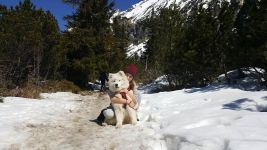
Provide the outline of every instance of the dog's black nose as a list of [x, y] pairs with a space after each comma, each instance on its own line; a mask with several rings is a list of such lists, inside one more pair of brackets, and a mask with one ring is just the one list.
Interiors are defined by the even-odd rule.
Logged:
[[115, 87], [118, 88], [118, 84], [115, 84]]

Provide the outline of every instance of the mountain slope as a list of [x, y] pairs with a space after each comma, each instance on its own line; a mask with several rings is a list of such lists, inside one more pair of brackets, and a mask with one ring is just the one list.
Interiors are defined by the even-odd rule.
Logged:
[[[189, 9], [194, 5], [203, 3], [207, 3], [211, 1], [212, 0], [143, 0], [133, 6], [127, 10], [120, 13], [118, 14], [125, 17], [129, 19], [134, 23], [135, 23], [140, 20], [142, 20], [151, 15], [152, 12], [158, 13], [160, 9], [169, 7], [172, 5], [176, 5], [180, 7], [181, 8], [185, 8]], [[231, 0], [227, 0], [225, 1], [229, 1]]]
[[154, 11], [158, 11], [159, 9], [168, 7], [172, 4], [176, 4], [180, 6], [182, 6], [186, 4], [189, 0], [153, 0], [144, 0], [140, 2], [132, 6], [133, 7], [125, 11], [121, 12], [120, 16], [121, 15], [124, 16], [132, 20], [132, 22], [135, 22], [148, 16], [152, 13], [153, 9]]
[[[172, 5], [176, 5], [181, 8], [181, 11], [186, 13], [191, 10], [192, 6], [203, 4], [207, 4], [212, 1], [210, 0], [144, 0], [134, 5], [126, 11], [118, 12], [114, 15], [114, 17], [118, 16], [125, 17], [129, 19], [129, 26], [130, 28], [128, 29], [130, 37], [132, 37], [131, 41], [139, 41], [137, 42], [132, 42], [128, 49], [127, 55], [131, 57], [135, 55], [136, 54], [140, 56], [141, 54], [140, 52], [144, 51], [144, 44], [146, 40], [147, 42], [147, 36], [141, 25], [138, 25], [138, 22], [143, 20], [147, 18], [154, 12], [155, 14], [159, 14], [161, 8], [168, 8]], [[240, 1], [240, 4], [242, 4], [243, 0], [237, 0], [235, 1]], [[225, 0], [229, 2], [231, 0]], [[219, 0], [222, 1], [224, 0]]]
[[[156, 13], [158, 13], [161, 8], [167, 8], [171, 6], [172, 5], [176, 5], [180, 7], [181, 8], [186, 8], [190, 10], [190, 8], [194, 5], [204, 3], [208, 3], [212, 0], [143, 0], [136, 4], [132, 6], [132, 7], [125, 11], [120, 12], [119, 15], [123, 16], [129, 19], [134, 23], [147, 17], [154, 11]], [[242, 5], [244, 0], [235, 0], [240, 2], [240, 5]], [[224, 0], [226, 1], [230, 2], [230, 0]]]

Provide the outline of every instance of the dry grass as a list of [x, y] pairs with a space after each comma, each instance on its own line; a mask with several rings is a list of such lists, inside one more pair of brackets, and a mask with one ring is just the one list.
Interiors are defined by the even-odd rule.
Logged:
[[62, 80], [60, 81], [49, 81], [45, 83], [43, 83], [42, 88], [42, 92], [50, 92], [65, 91], [70, 92], [77, 93], [82, 90], [72, 82], [66, 80]]
[[32, 83], [27, 83], [25, 86], [13, 88], [8, 88], [4, 86], [0, 86], [0, 96], [5, 96], [3, 97], [10, 96], [18, 97], [33, 98], [39, 98], [39, 94], [42, 93], [51, 93], [60, 91], [63, 92], [70, 92], [77, 93], [82, 90], [81, 89], [70, 81], [62, 80], [60, 81], [51, 81], [41, 82], [37, 84], [39, 85]]
[[90, 91], [79, 91], [78, 94], [81, 94], [82, 96], [95, 95], [93, 94], [97, 93], [99, 92]]

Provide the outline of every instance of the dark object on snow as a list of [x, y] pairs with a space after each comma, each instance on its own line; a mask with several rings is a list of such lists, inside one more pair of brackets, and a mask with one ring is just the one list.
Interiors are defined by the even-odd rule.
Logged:
[[4, 98], [2, 97], [0, 97], [0, 103], [4, 103]]
[[89, 121], [97, 123], [98, 125], [102, 126], [103, 121], [104, 123], [105, 117], [103, 113], [106, 109], [103, 109], [97, 118], [98, 119], [91, 120]]
[[104, 121], [105, 120], [104, 111], [108, 109], [113, 109], [112, 105], [109, 105], [109, 106], [101, 110], [101, 113], [99, 115], [96, 120], [100, 122], [101, 124], [101, 126]]
[[107, 80], [108, 82], [108, 78], [106, 73], [105, 72], [101, 72], [99, 78], [99, 79], [101, 83], [101, 89], [99, 90], [104, 91], [105, 89], [105, 85]]
[[91, 122], [95, 122], [96, 123], [100, 126], [102, 126], [102, 124], [103, 122], [98, 121], [100, 120], [95, 119], [93, 120], [88, 120]]
[[91, 122], [95, 122], [99, 125], [102, 126], [102, 124], [104, 121], [105, 120], [104, 111], [108, 109], [113, 109], [112, 105], [109, 105], [109, 106], [101, 110], [101, 111], [98, 117], [96, 117], [98, 118], [94, 120], [90, 120]]

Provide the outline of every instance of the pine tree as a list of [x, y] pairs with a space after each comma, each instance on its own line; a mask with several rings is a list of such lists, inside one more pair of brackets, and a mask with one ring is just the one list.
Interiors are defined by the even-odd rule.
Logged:
[[[25, 0], [24, 2], [20, 2], [15, 8], [8, 9], [1, 19], [0, 41], [2, 48], [2, 54], [9, 61], [8, 78], [12, 84], [21, 85], [33, 78], [37, 79], [37, 81], [44, 77], [47, 67], [52, 65], [52, 59], [58, 59], [54, 57], [48, 57], [52, 55], [50, 53], [55, 46], [60, 35], [59, 31], [57, 27], [57, 23], [50, 13], [46, 13], [42, 10], [37, 8], [32, 4], [30, 0]], [[53, 19], [54, 25], [48, 24], [46, 22]], [[57, 34], [58, 35], [53, 37], [52, 34]], [[52, 68], [55, 70], [57, 69], [54, 67]], [[44, 62], [50, 60], [50, 62]], [[40, 66], [43, 64], [43, 67]]]
[[[223, 70], [219, 67], [222, 63], [226, 64], [225, 60], [222, 61], [222, 56], [227, 55], [228, 50], [231, 46], [229, 41], [232, 37], [232, 32], [234, 19], [231, 8], [228, 9], [229, 3], [222, 3], [217, 0], [213, 0], [206, 10], [203, 5], [203, 4], [192, 7], [189, 15], [186, 14], [182, 14], [179, 8], [162, 9], [160, 15], [148, 20], [151, 33], [147, 45], [147, 49], [144, 54], [149, 57], [153, 65], [159, 63], [164, 74], [168, 75], [168, 78], [173, 85], [177, 88], [195, 86], [202, 86], [214, 80], [215, 76]], [[225, 9], [221, 9], [221, 5], [225, 5]]]
[[48, 10], [44, 16], [42, 20], [42, 33], [44, 49], [44, 57], [41, 64], [41, 68], [42, 68], [41, 72], [41, 76], [45, 79], [56, 79], [60, 77], [60, 73], [58, 72], [61, 65], [66, 61], [64, 55], [65, 57], [65, 55], [64, 51], [62, 51], [60, 46], [61, 42], [61, 35], [59, 27], [56, 19]]
[[72, 31], [64, 33], [64, 41], [63, 45], [67, 51], [67, 58], [69, 61], [66, 67], [67, 71], [66, 78], [74, 82], [81, 87], [85, 87], [88, 81], [93, 81], [98, 78], [98, 74], [103, 71], [107, 72], [112, 71], [116, 68], [117, 69], [121, 68], [121, 63], [124, 59], [125, 53], [111, 29], [110, 19], [112, 15], [112, 8], [114, 4], [107, 1], [109, 0], [85, 0], [80, 3], [76, 13], [69, 17], [68, 24], [68, 28], [72, 28]]
[[156, 56], [156, 50], [159, 48], [156, 48], [157, 43], [156, 39], [157, 40], [159, 32], [158, 27], [159, 27], [158, 20], [159, 22], [159, 17], [155, 15], [154, 11], [153, 11], [150, 18], [145, 19], [142, 23], [148, 31], [148, 40], [145, 47], [146, 49], [142, 54], [141, 58], [144, 60], [145, 60], [146, 66], [154, 66], [158, 63], [155, 54]]
[[213, 10], [204, 8], [203, 5], [199, 5], [192, 8], [192, 10], [188, 17], [186, 21], [186, 31], [182, 46], [183, 46], [183, 55], [182, 59], [184, 64], [185, 64], [183, 73], [184, 82], [184, 86], [202, 86], [206, 84], [212, 80], [217, 71], [218, 60], [217, 59], [218, 56], [215, 50], [215, 45], [214, 40], [216, 36], [217, 24], [216, 20], [214, 16], [215, 15]]
[[128, 19], [124, 17], [118, 16], [114, 18], [113, 19], [112, 27], [115, 38], [118, 39], [119, 44], [122, 44], [120, 45], [121, 49], [122, 49], [126, 48], [129, 44], [129, 35], [127, 29]]
[[238, 58], [236, 62], [239, 67], [239, 68], [244, 67], [265, 67], [266, 65], [263, 54], [264, 49], [263, 51], [262, 47], [266, 42], [266, 2], [262, 1], [254, 0], [244, 0], [244, 4], [241, 8], [239, 13], [238, 14], [236, 22], [236, 26], [238, 35], [236, 42], [236, 46], [238, 49]]
[[214, 0], [218, 2], [214, 5], [220, 6], [220, 10], [216, 12], [218, 12], [216, 16], [217, 28], [214, 48], [217, 54], [217, 59], [218, 69], [219, 69], [217, 73], [224, 73], [229, 83], [230, 81], [228, 77], [227, 72], [229, 70], [235, 69], [235, 67], [234, 62], [236, 58], [235, 54], [236, 50], [234, 46], [234, 39], [236, 36], [236, 32], [234, 24], [235, 22], [235, 17], [237, 13], [238, 9], [237, 8], [237, 3], [230, 3], [226, 1], [220, 2], [216, 0]]
[[7, 9], [5, 6], [0, 4], [0, 18], [2, 18], [5, 13], [6, 13]]
[[80, 5], [81, 4], [83, 0], [62, 0], [62, 2], [69, 4], [73, 6], [77, 6], [76, 7]]

